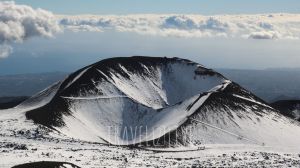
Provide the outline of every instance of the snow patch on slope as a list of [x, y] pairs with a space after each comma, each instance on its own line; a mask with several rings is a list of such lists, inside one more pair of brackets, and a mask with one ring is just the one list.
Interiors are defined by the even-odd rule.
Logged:
[[[176, 105], [167, 107], [163, 109], [157, 110], [138, 104], [128, 98], [118, 98], [110, 100], [104, 99], [98, 99], [85, 101], [76, 99], [72, 100], [72, 105], [70, 109], [73, 114], [72, 116], [68, 116], [64, 119], [66, 126], [61, 128], [55, 128], [65, 134], [74, 137], [72, 131], [77, 132], [80, 130], [86, 130], [81, 132], [88, 132], [93, 134], [89, 136], [85, 134], [77, 136], [75, 138], [91, 141], [98, 137], [102, 137], [106, 141], [113, 144], [126, 145], [139, 143], [156, 139], [177, 128], [186, 121], [188, 117], [196, 111], [207, 98], [210, 94], [202, 95], [204, 96], [198, 94]], [[194, 105], [190, 108], [187, 107], [194, 103]], [[81, 123], [85, 123], [83, 128]]]
[[192, 124], [183, 126], [179, 128], [189, 132], [190, 141], [200, 141], [205, 144], [235, 144], [246, 144], [250, 143], [253, 144], [274, 146], [278, 145], [283, 146], [298, 146], [300, 134], [299, 123], [283, 116], [268, 106], [252, 99], [250, 101], [248, 98], [242, 99], [248, 101], [235, 102], [234, 106], [224, 103], [230, 101], [235, 101], [230, 98], [230, 94], [234, 97], [240, 98], [245, 96], [229, 93], [228, 92], [225, 98], [220, 95], [216, 96], [212, 99], [206, 101], [195, 115], [191, 117]]

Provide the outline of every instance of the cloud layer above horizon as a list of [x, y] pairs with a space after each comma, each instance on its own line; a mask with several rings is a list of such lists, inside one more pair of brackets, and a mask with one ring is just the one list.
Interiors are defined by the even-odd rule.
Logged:
[[7, 2], [0, 2], [0, 58], [7, 57], [12, 51], [11, 43], [21, 42], [32, 37], [53, 37], [55, 34], [64, 30], [76, 32], [81, 31], [85, 31], [100, 32], [104, 33], [108, 31], [117, 32], [131, 32], [145, 35], [149, 35], [169, 37], [169, 36], [183, 38], [211, 38], [220, 37], [225, 38], [262, 39], [300, 39], [300, 14], [267, 14], [245, 15], [220, 15], [208, 16], [196, 15], [174, 14], [158, 14], [118, 15], [78, 15], [74, 16], [66, 15], [55, 15], [48, 11], [40, 9], [33, 9], [29, 6], [23, 5], [17, 5], [12, 1]]
[[192, 37], [198, 38], [205, 37], [215, 37], [238, 38], [263, 39], [300, 39], [300, 14], [267, 14], [245, 15], [217, 15], [211, 16], [193, 15], [175, 14], [166, 15], [149, 14], [145, 15], [97, 16], [82, 15], [74, 16], [58, 16], [61, 25], [66, 29], [74, 31], [94, 31], [103, 32], [107, 31], [132, 32], [143, 34], [157, 35], [161, 36]]

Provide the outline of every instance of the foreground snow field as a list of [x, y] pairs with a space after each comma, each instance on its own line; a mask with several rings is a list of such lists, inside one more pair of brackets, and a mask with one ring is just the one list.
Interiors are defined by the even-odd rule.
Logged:
[[174, 152], [164, 148], [161, 152], [156, 149], [154, 151], [142, 149], [134, 148], [110, 146], [79, 141], [52, 139], [47, 139], [37, 140], [13, 137], [2, 137], [0, 139], [0, 167], [9, 167], [20, 164], [37, 161], [54, 161], [69, 162], [81, 167], [86, 168], [111, 167], [198, 167], [282, 167], [300, 167], [300, 151], [293, 148], [284, 148], [253, 145], [232, 145], [228, 144], [224, 145], [218, 144], [205, 144], [205, 150], [198, 150], [194, 147], [185, 148]]

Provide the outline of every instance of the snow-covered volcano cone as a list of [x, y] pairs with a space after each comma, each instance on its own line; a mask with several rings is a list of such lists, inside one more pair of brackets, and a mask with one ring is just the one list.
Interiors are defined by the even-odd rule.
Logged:
[[[202, 143], [286, 143], [284, 138], [288, 133], [295, 140], [290, 140], [291, 144], [299, 143], [295, 141], [300, 135], [299, 125], [278, 114], [277, 111], [267, 105], [260, 99], [224, 77], [220, 74], [199, 64], [187, 60], [175, 58], [141, 57], [129, 57], [127, 58], [116, 58], [106, 59], [86, 67], [72, 74], [64, 80], [50, 88], [53, 95], [48, 103], [40, 107], [31, 110], [26, 113], [26, 117], [38, 123], [54, 129], [70, 137], [85, 140], [120, 145], [143, 144], [154, 141], [161, 145], [178, 144], [182, 145]], [[44, 93], [25, 102], [27, 106], [32, 102], [36, 103], [36, 100], [42, 100]], [[276, 130], [284, 129], [284, 133]]]

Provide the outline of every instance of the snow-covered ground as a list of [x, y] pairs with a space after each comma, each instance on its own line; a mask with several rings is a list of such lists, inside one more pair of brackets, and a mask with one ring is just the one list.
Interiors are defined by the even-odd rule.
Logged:
[[69, 162], [84, 168], [115, 167], [198, 167], [273, 167], [300, 167], [300, 151], [294, 148], [284, 148], [252, 145], [210, 144], [206, 144], [204, 150], [199, 150], [195, 147], [187, 147], [175, 150], [171, 149], [153, 150], [113, 146], [109, 146], [101, 144], [90, 143], [81, 141], [56, 139], [44, 139], [36, 140], [19, 137], [6, 137], [0, 136], [0, 167], [7, 168], [14, 165], [37, 161], [58, 161]]

